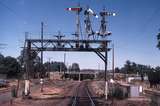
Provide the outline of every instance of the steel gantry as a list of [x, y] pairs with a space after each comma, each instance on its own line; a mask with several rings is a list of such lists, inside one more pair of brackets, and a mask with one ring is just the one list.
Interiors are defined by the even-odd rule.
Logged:
[[[105, 65], [105, 74], [106, 76], [107, 68], [107, 54], [110, 49], [108, 46], [111, 41], [109, 40], [81, 40], [65, 39], [42, 39], [44, 40], [38, 39], [28, 39], [28, 38], [25, 40], [26, 44], [26, 48], [25, 46], [26, 54], [26, 58], [27, 56], [26, 63], [26, 72], [27, 76], [26, 78], [28, 81], [29, 77], [29, 73], [31, 70], [31, 53], [36, 52], [38, 53], [44, 51], [56, 51], [73, 52], [94, 52], [104, 61]], [[77, 42], [79, 42], [79, 47], [76, 46]], [[43, 42], [43, 46], [41, 45]], [[106, 78], [105, 76], [105, 80], [106, 82]], [[104, 53], [106, 54], [103, 54]]]
[[[107, 23], [106, 18], [109, 16], [114, 16], [115, 14], [116, 13], [111, 13], [106, 11], [106, 9], [102, 9], [104, 10], [100, 12], [101, 21], [100, 24], [100, 28], [98, 32], [92, 30], [92, 25], [90, 20], [90, 16], [93, 16], [91, 15], [98, 17], [89, 7], [84, 11], [85, 19], [84, 21], [85, 25], [85, 32], [87, 35], [87, 37], [84, 36], [86, 35], [79, 32], [82, 32], [80, 26], [80, 13], [83, 9], [79, 4], [77, 7], [71, 8], [67, 8], [66, 10], [75, 12], [76, 14], [76, 31], [74, 35], [76, 39], [68, 39], [63, 36], [60, 32], [56, 36], [56, 38], [48, 39], [44, 39], [43, 36], [43, 23], [41, 23], [41, 39], [32, 39], [26, 38], [25, 41], [26, 46], [24, 48], [25, 52], [25, 56], [26, 74], [26, 83], [28, 83], [29, 78], [29, 74], [31, 70], [32, 53], [37, 51], [37, 55], [40, 51], [41, 53], [41, 62], [43, 65], [43, 52], [46, 51], [53, 51], [74, 52], [93, 52], [97, 54], [104, 62], [105, 66], [105, 77], [106, 87], [105, 85], [106, 99], [107, 97], [107, 88], [106, 90], [107, 84], [107, 80], [106, 75], [107, 77], [108, 51], [110, 51], [109, 44], [112, 41], [107, 39], [107, 36], [111, 35], [111, 31], [110, 33], [107, 28]], [[92, 38], [88, 37], [92, 35], [97, 36], [97, 39], [90, 39]], [[27, 87], [25, 87], [26, 94], [29, 94], [26, 92], [31, 92], [29, 91], [28, 91]], [[81, 39], [80, 37], [80, 33], [82, 37]], [[101, 37], [101, 39], [98, 38]]]

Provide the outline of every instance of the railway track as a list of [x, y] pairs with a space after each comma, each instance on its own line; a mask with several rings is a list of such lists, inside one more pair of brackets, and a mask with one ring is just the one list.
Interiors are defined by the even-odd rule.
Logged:
[[88, 88], [87, 83], [88, 82], [81, 82], [77, 88], [76, 90], [75, 88], [75, 94], [72, 99], [72, 102], [70, 106], [96, 106], [94, 102], [94, 100], [93, 100]]

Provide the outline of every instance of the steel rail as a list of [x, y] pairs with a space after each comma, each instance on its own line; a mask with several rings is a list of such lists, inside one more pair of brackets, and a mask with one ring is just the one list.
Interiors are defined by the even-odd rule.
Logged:
[[72, 106], [76, 106], [77, 102], [78, 93], [78, 89], [81, 84], [79, 84], [75, 90], [76, 93], [75, 94], [73, 98], [74, 98], [72, 104]]
[[[74, 97], [72, 98], [74, 98], [72, 104], [72, 106], [76, 106], [77, 105], [78, 97], [78, 93], [79, 89], [78, 89], [81, 84], [78, 84], [80, 85], [76, 88], [76, 92]], [[95, 106], [95, 104], [90, 94], [87, 86], [86, 86], [85, 90], [89, 99], [91, 103], [91, 106]]]
[[89, 92], [88, 87], [85, 89], [89, 98], [91, 102], [91, 106], [95, 106], [95, 104], [92, 98], [91, 97], [90, 93]]

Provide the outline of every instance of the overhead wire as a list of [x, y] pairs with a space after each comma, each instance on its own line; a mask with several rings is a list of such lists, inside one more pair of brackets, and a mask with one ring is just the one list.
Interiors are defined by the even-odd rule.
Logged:
[[11, 8], [3, 2], [1, 1], [0, 0], [0, 5], [7, 9], [9, 12], [16, 16], [16, 18], [17, 18], [22, 21], [25, 22], [25, 19], [21, 16], [18, 14], [17, 13], [14, 9]]
[[156, 16], [159, 12], [160, 8], [159, 6], [158, 8], [156, 8], [149, 18], [148, 18], [142, 28], [143, 28], [142, 31], [143, 32], [145, 32], [147, 29], [149, 25], [153, 20], [155, 18], [155, 14]]
[[11, 12], [11, 13], [16, 14], [16, 12], [5, 4], [1, 1], [0, 0], [0, 4]]

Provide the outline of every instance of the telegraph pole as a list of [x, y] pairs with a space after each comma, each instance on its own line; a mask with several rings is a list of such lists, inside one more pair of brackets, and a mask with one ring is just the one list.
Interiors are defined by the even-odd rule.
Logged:
[[[64, 66], [66, 62], [66, 53], [64, 53]], [[64, 80], [65, 78], [65, 72], [66, 70], [64, 68]]]
[[112, 46], [112, 67], [113, 75], [113, 79], [114, 81], [114, 76], [115, 72], [114, 67], [114, 43]]
[[[42, 67], [43, 65], [43, 30], [44, 24], [45, 23], [41, 22], [41, 50], [42, 48], [41, 53], [41, 73], [42, 73], [43, 69]], [[41, 75], [41, 80], [40, 78], [41, 88], [41, 92], [43, 92], [43, 81], [42, 76], [43, 78], [42, 74]]]
[[[41, 22], [41, 50], [42, 48], [41, 53], [41, 63], [43, 66], [43, 30], [44, 24], [45, 23]], [[42, 67], [41, 70], [42, 72]]]

